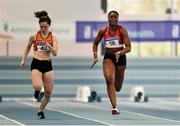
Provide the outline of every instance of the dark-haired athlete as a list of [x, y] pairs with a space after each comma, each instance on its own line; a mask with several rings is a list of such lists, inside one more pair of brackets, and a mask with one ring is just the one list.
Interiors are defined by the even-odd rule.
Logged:
[[97, 35], [93, 43], [93, 53], [94, 59], [93, 64], [95, 64], [98, 60], [97, 53], [98, 49], [98, 45], [103, 37], [104, 40], [105, 52], [103, 63], [103, 71], [107, 86], [107, 90], [110, 101], [112, 105], [112, 114], [115, 115], [120, 113], [120, 112], [117, 107], [116, 98], [116, 90], [118, 93], [121, 89], [123, 84], [124, 78], [124, 74], [126, 67], [126, 56], [125, 54], [131, 51], [131, 43], [126, 29], [120, 25], [118, 25], [118, 23], [119, 15], [117, 11], [110, 11], [108, 14], [108, 20], [109, 26], [106, 27], [99, 30]]
[[45, 108], [48, 103], [52, 93], [54, 82], [54, 75], [52, 66], [51, 55], [56, 56], [58, 51], [58, 47], [57, 40], [56, 36], [49, 31], [49, 28], [51, 24], [51, 20], [49, 17], [47, 12], [45, 11], [37, 11], [39, 12], [35, 12], [35, 17], [39, 18], [39, 21], [40, 31], [30, 36], [29, 41], [26, 47], [20, 63], [20, 66], [23, 67], [25, 66], [25, 60], [33, 44], [34, 52], [34, 54], [33, 59], [31, 64], [31, 68], [32, 84], [35, 91], [34, 94], [34, 98], [38, 99], [40, 92], [41, 88], [44, 87], [44, 95], [41, 100], [41, 104], [39, 110], [37, 114], [40, 119], [45, 119], [44, 112], [43, 112]]

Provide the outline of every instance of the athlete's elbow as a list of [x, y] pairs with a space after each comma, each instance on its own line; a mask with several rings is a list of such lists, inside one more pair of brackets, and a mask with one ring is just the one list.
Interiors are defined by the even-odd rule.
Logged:
[[55, 51], [52, 52], [53, 56], [57, 56], [57, 52]]
[[127, 52], [131, 52], [131, 47], [127, 47]]
[[54, 53], [53, 56], [57, 56], [57, 53]]

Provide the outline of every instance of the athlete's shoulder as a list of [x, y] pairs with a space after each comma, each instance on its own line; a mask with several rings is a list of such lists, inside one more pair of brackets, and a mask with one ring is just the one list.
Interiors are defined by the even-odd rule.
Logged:
[[126, 28], [123, 26], [122, 25], [118, 25], [120, 31], [124, 31], [125, 30], [126, 32]]
[[36, 39], [37, 33], [38, 32], [31, 34], [29, 38], [30, 38], [31, 41], [34, 41]]
[[50, 31], [49, 34], [51, 34], [53, 36], [57, 36], [57, 34], [53, 32]]
[[107, 27], [104, 27], [100, 29], [99, 32], [100, 35], [104, 35], [104, 34], [106, 31]]
[[49, 33], [51, 34], [53, 38], [57, 38], [58, 35], [56, 33], [52, 32]]
[[52, 32], [51, 31], [52, 39], [54, 42], [58, 40], [58, 35], [56, 33]]

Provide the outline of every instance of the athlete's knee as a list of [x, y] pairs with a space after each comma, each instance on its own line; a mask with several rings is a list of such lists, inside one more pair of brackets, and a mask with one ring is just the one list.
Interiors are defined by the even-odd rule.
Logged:
[[46, 98], [50, 98], [52, 93], [51, 91], [45, 91], [44, 97], [45, 96]]
[[33, 85], [33, 88], [36, 90], [40, 91], [42, 87], [41, 85]]
[[109, 84], [113, 84], [114, 82], [114, 80], [112, 76], [108, 76], [104, 77], [106, 78], [106, 83]]
[[115, 88], [117, 93], [118, 92], [121, 90], [122, 86], [119, 86]]
[[122, 88], [123, 83], [115, 83], [115, 88], [116, 92], [119, 92]]

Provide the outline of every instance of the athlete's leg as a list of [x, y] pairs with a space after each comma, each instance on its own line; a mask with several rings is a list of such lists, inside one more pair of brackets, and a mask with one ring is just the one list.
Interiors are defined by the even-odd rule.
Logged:
[[114, 108], [116, 105], [116, 95], [114, 83], [115, 83], [115, 67], [112, 61], [113, 60], [108, 59], [104, 59], [103, 64], [103, 70], [104, 76], [106, 80], [107, 88], [108, 95], [111, 103]]
[[115, 81], [115, 88], [118, 93], [121, 89], [123, 84], [124, 79], [124, 75], [126, 67], [127, 66], [123, 65], [121, 66], [117, 66], [116, 68]]
[[41, 111], [43, 111], [48, 103], [50, 99], [52, 92], [54, 84], [54, 75], [53, 71], [50, 71], [43, 74], [43, 81], [44, 91], [44, 95], [41, 101], [40, 110]]
[[31, 72], [32, 81], [32, 85], [35, 91], [34, 93], [34, 97], [37, 99], [38, 99], [40, 91], [43, 85], [42, 74], [42, 73], [35, 69], [34, 68]]

